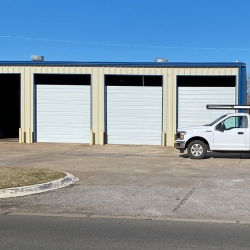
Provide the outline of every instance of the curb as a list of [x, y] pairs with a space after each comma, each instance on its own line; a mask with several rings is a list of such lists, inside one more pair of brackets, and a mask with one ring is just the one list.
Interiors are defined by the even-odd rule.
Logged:
[[27, 186], [17, 187], [4, 189], [0, 190], [0, 199], [3, 198], [17, 197], [22, 196], [40, 193], [52, 190], [57, 189], [68, 186], [68, 185], [75, 184], [73, 183], [80, 180], [70, 173], [62, 172], [66, 174], [67, 175], [63, 178], [56, 180], [50, 182], [33, 185]]
[[250, 225], [250, 220], [239, 220], [229, 219], [225, 220], [221, 219], [207, 219], [209, 218], [203, 219], [192, 218], [168, 217], [153, 217], [143, 216], [137, 215], [139, 216], [113, 215], [103, 215], [84, 213], [60, 213], [56, 214], [54, 213], [50, 213], [22, 212], [5, 212], [1, 213], [0, 211], [0, 215], [11, 216], [31, 216], [52, 217], [77, 218], [82, 218], [113, 219], [138, 220], [147, 221], [161, 221], [182, 222], [203, 223], [233, 224], [244, 225]]

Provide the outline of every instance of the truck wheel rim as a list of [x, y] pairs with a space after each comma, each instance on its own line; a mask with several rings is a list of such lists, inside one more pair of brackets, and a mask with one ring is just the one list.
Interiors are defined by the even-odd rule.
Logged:
[[195, 144], [191, 147], [191, 151], [192, 155], [196, 156], [200, 156], [203, 152], [203, 147], [199, 144]]

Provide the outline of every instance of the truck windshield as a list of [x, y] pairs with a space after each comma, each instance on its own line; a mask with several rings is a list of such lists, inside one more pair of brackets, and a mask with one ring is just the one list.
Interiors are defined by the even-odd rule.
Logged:
[[223, 118], [227, 116], [227, 114], [225, 114], [223, 115], [212, 122], [208, 124], [205, 124], [205, 126], [211, 126], [215, 124], [217, 122]]

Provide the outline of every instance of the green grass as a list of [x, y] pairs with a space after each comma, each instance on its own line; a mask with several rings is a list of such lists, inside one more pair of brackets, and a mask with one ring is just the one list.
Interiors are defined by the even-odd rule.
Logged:
[[37, 184], [39, 184], [51, 181], [62, 178], [66, 176], [66, 174], [48, 169], [34, 168], [9, 167], [0, 167], [0, 189], [15, 187], [27, 186]]

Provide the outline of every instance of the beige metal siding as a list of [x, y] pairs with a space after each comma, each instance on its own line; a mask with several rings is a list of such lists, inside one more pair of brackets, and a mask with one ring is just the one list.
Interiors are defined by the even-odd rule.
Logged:
[[[172, 68], [134, 67], [91, 67], [69, 66], [65, 67], [61, 66], [44, 66], [40, 67], [36, 66], [0, 66], [0, 73], [21, 73], [21, 123], [22, 131], [27, 134], [30, 128], [31, 133], [33, 132], [34, 120], [34, 84], [33, 80], [36, 73], [54, 74], [91, 74], [92, 90], [92, 127], [96, 144], [101, 143], [100, 139], [101, 135], [101, 130], [104, 130], [104, 75], [107, 74], [142, 75], [163, 75], [163, 130], [166, 134], [166, 146], [173, 146], [174, 135], [176, 126], [176, 81], [177, 75], [234, 75], [238, 76], [238, 68]], [[237, 101], [238, 95], [237, 82], [236, 85], [236, 103]]]

